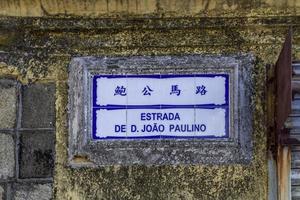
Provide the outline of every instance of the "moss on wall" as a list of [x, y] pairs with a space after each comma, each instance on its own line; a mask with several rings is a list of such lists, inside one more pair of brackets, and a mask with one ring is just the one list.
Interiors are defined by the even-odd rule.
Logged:
[[[0, 39], [0, 76], [12, 76], [24, 83], [39, 81], [56, 81], [56, 141], [55, 182], [54, 191], [56, 199], [185, 199], [227, 199], [240, 200], [267, 199], [268, 184], [267, 157], [267, 140], [265, 93], [266, 85], [266, 65], [275, 63], [288, 28], [287, 24], [292, 21], [295, 28], [296, 53], [293, 55], [299, 58], [299, 23], [295, 25], [295, 18], [274, 17], [275, 22], [269, 21], [258, 25], [253, 18], [247, 18], [241, 23], [240, 19], [224, 19], [220, 22], [208, 18], [200, 20], [196, 18], [158, 20], [154, 24], [152, 19], [144, 21], [136, 26], [128, 24], [126, 20], [116, 20], [114, 25], [110, 20], [102, 22], [102, 26], [91, 26], [93, 19], [26, 19], [4, 18], [0, 21], [6, 29], [16, 26], [19, 30], [12, 30], [17, 37], [10, 37], [2, 33]], [[67, 114], [68, 92], [68, 64], [72, 56], [127, 55], [134, 55], [229, 54], [242, 53], [254, 53], [256, 60], [253, 78], [255, 84], [252, 101], [254, 108], [254, 127], [253, 136], [254, 146], [253, 161], [248, 165], [230, 165], [214, 166], [210, 165], [176, 166], [159, 166], [155, 167], [137, 166], [127, 167], [115, 166], [92, 169], [87, 168], [75, 169], [70, 168], [67, 163], [68, 135], [68, 118]], [[166, 24], [162, 29], [160, 22]], [[58, 20], [61, 26], [57, 26]]]

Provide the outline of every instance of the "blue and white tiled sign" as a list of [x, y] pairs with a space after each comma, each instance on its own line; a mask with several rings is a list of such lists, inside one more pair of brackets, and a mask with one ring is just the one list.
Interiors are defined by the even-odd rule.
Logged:
[[193, 74], [191, 75], [97, 75], [93, 77], [92, 96], [93, 96], [92, 109], [92, 122], [93, 126], [92, 131], [93, 139], [97, 140], [106, 139], [141, 139], [180, 138], [227, 138], [229, 133], [229, 74]]

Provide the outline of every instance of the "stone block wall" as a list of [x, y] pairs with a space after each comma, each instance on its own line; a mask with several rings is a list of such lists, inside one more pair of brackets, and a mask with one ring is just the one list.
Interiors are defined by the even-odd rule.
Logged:
[[21, 85], [18, 81], [4, 78], [0, 78], [0, 200], [23, 200], [32, 199], [47, 200], [52, 198], [52, 189], [54, 161], [54, 152], [55, 134], [54, 130], [55, 124], [55, 85], [51, 83], [46, 84], [40, 83], [25, 85]]

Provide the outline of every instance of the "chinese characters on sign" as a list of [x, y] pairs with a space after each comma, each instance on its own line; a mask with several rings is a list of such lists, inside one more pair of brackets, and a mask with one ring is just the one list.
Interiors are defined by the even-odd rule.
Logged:
[[154, 91], [147, 85], [148, 86], [144, 87], [143, 92], [142, 90], [143, 95], [151, 95], [151, 91], [152, 92]]
[[229, 85], [228, 81], [229, 75], [225, 74], [199, 74], [195, 75], [129, 75], [125, 76], [121, 75], [97, 75], [93, 77], [93, 115], [92, 119], [93, 127], [92, 134], [94, 139], [144, 139], [148, 138], [152, 139], [169, 138], [216, 138], [228, 137], [229, 117]]
[[205, 90], [205, 86], [201, 85], [203, 86], [196, 86], [196, 94], [198, 94], [205, 95], [207, 91]]
[[125, 96], [126, 94], [126, 88], [123, 86], [117, 86], [115, 90], [115, 91], [114, 95], [118, 95]]
[[[115, 95], [127, 96], [126, 95], [126, 88], [123, 86], [117, 86], [115, 90], [114, 96]], [[172, 85], [170, 95], [175, 94], [178, 96], [180, 95], [181, 91], [182, 90], [178, 89], [178, 85]], [[198, 94], [205, 95], [207, 91], [205, 90], [205, 86], [201, 85], [202, 86], [196, 86], [196, 92], [194, 93]], [[143, 90], [142, 93], [144, 95], [151, 95], [151, 91], [152, 92], [154, 91], [147, 85], [146, 85]]]
[[172, 94], [176, 94], [178, 97], [180, 94], [181, 90], [178, 89], [178, 85], [172, 85], [171, 88], [170, 96]]

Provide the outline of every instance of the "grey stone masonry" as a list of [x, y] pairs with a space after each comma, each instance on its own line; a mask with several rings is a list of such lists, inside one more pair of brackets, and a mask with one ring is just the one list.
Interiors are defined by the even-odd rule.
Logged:
[[22, 128], [53, 128], [55, 124], [55, 85], [51, 83], [52, 84], [35, 84], [21, 87], [23, 91], [22, 96]]
[[22, 86], [18, 81], [5, 78], [0, 79], [0, 80], [0, 200], [45, 200], [52, 199], [52, 180], [54, 164], [55, 123], [55, 83], [36, 83]]
[[0, 200], [4, 200], [4, 194], [5, 196], [4, 192], [5, 192], [3, 187], [0, 185]]
[[0, 179], [6, 179], [14, 176], [15, 162], [15, 152], [14, 141], [12, 136], [13, 135], [0, 133]]
[[14, 200], [48, 200], [52, 199], [52, 185], [50, 184], [16, 184], [14, 190]]
[[19, 157], [20, 173], [20, 178], [44, 178], [51, 177], [53, 172], [54, 162], [54, 133], [51, 131], [44, 131], [38, 130], [40, 131], [21, 131], [20, 136], [20, 153]]
[[17, 86], [16, 82], [8, 79], [0, 79], [0, 129], [13, 129], [16, 123], [16, 112], [17, 94], [17, 90], [16, 86]]
[[41, 83], [37, 83], [22, 87], [22, 108], [21, 125], [22, 131], [19, 132], [20, 143], [19, 150], [19, 166], [20, 164], [19, 172], [20, 178], [48, 178], [52, 176], [54, 164], [54, 144], [55, 136], [54, 132], [55, 118], [55, 83], [49, 83], [45, 84]]

